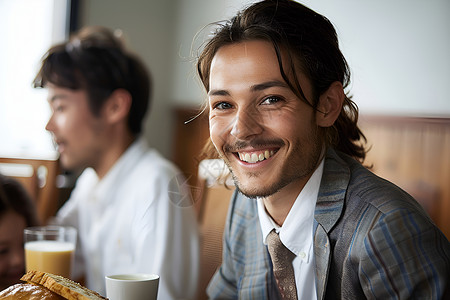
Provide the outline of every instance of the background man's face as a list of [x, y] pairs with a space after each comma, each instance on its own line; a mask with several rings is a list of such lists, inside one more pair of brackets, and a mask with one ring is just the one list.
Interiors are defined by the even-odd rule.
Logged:
[[93, 115], [89, 108], [87, 92], [83, 90], [73, 90], [59, 87], [49, 84], [48, 87], [48, 100], [52, 110], [52, 114], [47, 124], [46, 129], [52, 133], [60, 155], [60, 160], [64, 168], [71, 170], [74, 169], [82, 169], [88, 167], [94, 167], [100, 156], [105, 146], [104, 135], [106, 124], [101, 115], [97, 117]]

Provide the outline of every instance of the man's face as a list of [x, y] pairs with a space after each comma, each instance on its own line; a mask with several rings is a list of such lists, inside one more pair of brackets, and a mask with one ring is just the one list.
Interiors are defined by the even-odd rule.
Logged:
[[60, 154], [60, 160], [64, 168], [71, 170], [80, 170], [89, 167], [94, 167], [102, 157], [105, 146], [105, 137], [106, 123], [101, 114], [97, 117], [93, 115], [89, 108], [87, 92], [83, 90], [74, 90], [58, 87], [49, 83], [48, 88], [48, 100], [52, 110], [52, 114], [45, 128], [52, 133], [54, 140], [57, 145], [57, 149]]
[[[293, 93], [282, 78], [273, 45], [263, 41], [246, 41], [225, 46], [219, 49], [211, 63], [209, 101], [210, 114], [209, 119], [211, 140], [231, 171], [237, 186], [243, 194], [252, 197], [263, 197], [272, 195], [283, 189], [299, 192], [317, 166], [322, 147], [318, 139], [318, 127], [315, 121], [315, 111]], [[297, 70], [306, 98], [311, 99], [312, 92], [309, 80]]]

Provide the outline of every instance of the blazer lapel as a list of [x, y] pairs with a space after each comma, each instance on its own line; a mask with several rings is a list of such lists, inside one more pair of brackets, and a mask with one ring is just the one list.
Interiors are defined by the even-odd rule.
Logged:
[[324, 299], [326, 285], [328, 277], [329, 267], [331, 260], [330, 253], [329, 240], [326, 232], [322, 226], [315, 221], [314, 223], [315, 227], [314, 244], [315, 264], [316, 278], [316, 285], [317, 299], [319, 300]]
[[350, 170], [344, 161], [338, 156], [334, 150], [328, 149], [325, 159], [324, 169], [315, 211], [314, 249], [316, 269], [316, 287], [318, 299], [324, 299], [328, 278], [329, 268], [331, 260], [331, 249], [328, 234], [339, 219], [342, 214], [347, 187], [350, 179]]

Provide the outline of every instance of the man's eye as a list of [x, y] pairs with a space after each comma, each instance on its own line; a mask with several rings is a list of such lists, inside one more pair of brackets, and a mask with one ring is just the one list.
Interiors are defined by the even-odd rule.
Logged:
[[264, 105], [268, 105], [277, 103], [282, 100], [280, 99], [282, 98], [274, 96], [270, 96], [270, 97], [265, 98], [261, 104]]
[[214, 109], [216, 109], [223, 110], [228, 109], [232, 107], [231, 104], [230, 104], [226, 102], [220, 102], [214, 105]]
[[54, 111], [57, 112], [62, 112], [64, 109], [64, 107], [60, 105], [55, 107], [54, 106]]

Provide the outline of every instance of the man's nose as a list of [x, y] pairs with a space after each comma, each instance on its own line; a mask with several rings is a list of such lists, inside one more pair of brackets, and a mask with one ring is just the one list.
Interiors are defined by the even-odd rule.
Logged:
[[54, 128], [53, 121], [53, 115], [51, 116], [50, 117], [45, 127], [46, 130], [52, 132], [53, 132]]
[[230, 134], [238, 139], [243, 140], [247, 139], [251, 136], [261, 134], [263, 131], [262, 120], [255, 111], [247, 109], [240, 109], [237, 114], [233, 120], [231, 126], [231, 130]]

